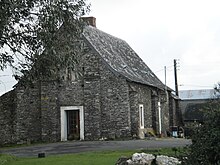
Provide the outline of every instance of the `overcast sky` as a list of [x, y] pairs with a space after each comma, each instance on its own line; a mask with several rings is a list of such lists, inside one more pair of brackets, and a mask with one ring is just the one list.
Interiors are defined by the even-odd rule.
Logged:
[[167, 66], [167, 85], [174, 88], [174, 82], [173, 59], [179, 59], [178, 82], [180, 86], [179, 89], [197, 89], [212, 88], [220, 79], [220, 8], [220, 1], [206, 0], [123, 0], [91, 0], [91, 4], [92, 6], [90, 15], [97, 18], [97, 28], [127, 41], [130, 45], [162, 81], [165, 82], [164, 66]]
[[[220, 0], [91, 0], [91, 11], [90, 16], [96, 17], [97, 28], [126, 41], [160, 79], [163, 83], [165, 80], [164, 75], [164, 66], [167, 66], [167, 85], [174, 89], [174, 82], [173, 59], [179, 59], [178, 69], [178, 82], [180, 90], [191, 89], [208, 89], [213, 88], [214, 84], [220, 81], [220, 9]], [[14, 82], [9, 76], [1, 76], [4, 75], [8, 75], [8, 72], [4, 73], [0, 72], [0, 95], [11, 88]]]

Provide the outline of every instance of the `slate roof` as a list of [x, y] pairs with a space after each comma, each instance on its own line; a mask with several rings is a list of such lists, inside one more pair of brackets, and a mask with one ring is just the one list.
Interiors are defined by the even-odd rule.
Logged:
[[85, 38], [93, 49], [99, 54], [106, 63], [108, 65], [109, 65], [113, 72], [120, 74], [120, 75], [125, 77], [127, 80], [155, 87], [162, 89], [164, 89], [164, 85], [150, 69], [136, 53], [124, 40], [118, 38], [104, 32], [94, 27], [90, 26], [86, 26], [83, 34]]

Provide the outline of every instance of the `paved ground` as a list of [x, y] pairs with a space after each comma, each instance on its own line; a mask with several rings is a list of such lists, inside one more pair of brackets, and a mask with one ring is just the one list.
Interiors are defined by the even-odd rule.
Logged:
[[10, 149], [0, 149], [0, 153], [6, 153], [21, 157], [36, 157], [38, 154], [43, 152], [47, 155], [63, 154], [76, 153], [92, 151], [98, 151], [115, 150], [144, 149], [154, 148], [173, 147], [177, 147], [189, 145], [191, 144], [191, 140], [187, 139], [168, 138], [170, 139], [165, 139], [143, 140], [139, 140], [117, 141], [79, 141], [63, 142], [46, 144], [34, 145], [25, 147], [21, 147]]

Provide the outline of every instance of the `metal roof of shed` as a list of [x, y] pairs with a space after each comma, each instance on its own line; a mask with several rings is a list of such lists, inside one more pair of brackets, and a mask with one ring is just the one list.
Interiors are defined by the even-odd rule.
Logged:
[[211, 99], [215, 98], [215, 96], [214, 89], [204, 89], [200, 90], [185, 90], [179, 91], [179, 95], [180, 99], [185, 100], [192, 100], [207, 99]]

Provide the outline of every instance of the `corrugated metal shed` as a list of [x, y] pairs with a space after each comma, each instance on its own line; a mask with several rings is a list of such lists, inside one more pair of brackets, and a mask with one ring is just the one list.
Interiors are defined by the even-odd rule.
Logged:
[[192, 100], [207, 99], [214, 99], [215, 97], [214, 89], [203, 89], [201, 90], [185, 90], [179, 91], [179, 95], [180, 99], [185, 100]]

